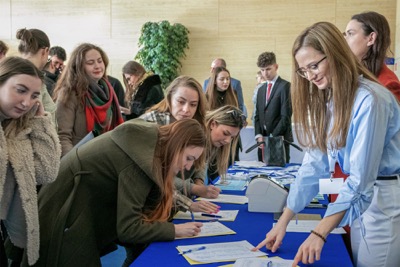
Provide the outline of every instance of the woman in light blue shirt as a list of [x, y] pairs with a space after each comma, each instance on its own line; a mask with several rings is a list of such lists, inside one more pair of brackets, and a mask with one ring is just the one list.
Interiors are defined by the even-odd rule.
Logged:
[[377, 83], [373, 75], [359, 63], [352, 53], [340, 31], [332, 23], [321, 22], [313, 25], [302, 32], [295, 41], [292, 52], [295, 64], [293, 69], [292, 94], [293, 114], [294, 122], [302, 127], [302, 131], [297, 134], [300, 144], [308, 148], [295, 182], [292, 186], [287, 201], [287, 207], [275, 227], [267, 234], [266, 239], [257, 246], [257, 250], [264, 245], [274, 252], [281, 246], [287, 225], [293, 216], [304, 208], [319, 191], [319, 179], [329, 178], [336, 162], [340, 165], [342, 171], [350, 176], [341, 187], [336, 202], [329, 204], [325, 216], [300, 247], [294, 260], [293, 267], [301, 261], [305, 264], [310, 264], [319, 259], [328, 235], [334, 228], [347, 225], [351, 225], [352, 252], [355, 266], [400, 266], [400, 164], [398, 160], [400, 156], [400, 106], [392, 93]]

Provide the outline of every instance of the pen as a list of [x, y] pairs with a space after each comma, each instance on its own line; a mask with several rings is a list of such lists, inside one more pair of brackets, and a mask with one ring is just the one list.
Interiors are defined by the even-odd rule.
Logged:
[[192, 211], [190, 211], [192, 223], [193, 222], [195, 221], [194, 215]]
[[179, 255], [183, 255], [189, 253], [202, 250], [206, 249], [206, 248], [205, 246], [201, 246], [201, 247], [190, 249], [179, 253]]
[[201, 216], [209, 217], [218, 218], [224, 218], [222, 216], [218, 215], [210, 214], [202, 213]]

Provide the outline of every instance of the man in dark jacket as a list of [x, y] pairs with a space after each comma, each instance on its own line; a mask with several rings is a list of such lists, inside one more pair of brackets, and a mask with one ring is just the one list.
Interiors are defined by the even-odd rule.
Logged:
[[[264, 52], [258, 56], [257, 64], [260, 69], [262, 74], [267, 82], [259, 88], [257, 95], [256, 108], [254, 120], [255, 137], [257, 142], [263, 141], [263, 136], [283, 136], [285, 140], [293, 142], [291, 123], [292, 109], [290, 95], [290, 83], [282, 78], [277, 74], [278, 66], [276, 62], [276, 55], [272, 52]], [[286, 162], [288, 163], [290, 159], [290, 145], [285, 142]], [[262, 152], [259, 148], [259, 153], [258, 157], [260, 161], [263, 161]]]
[[51, 96], [52, 96], [53, 91], [59, 75], [61, 72], [64, 66], [64, 62], [66, 61], [66, 52], [64, 48], [57, 46], [55, 46], [50, 48], [49, 53], [49, 59], [45, 66], [43, 70], [45, 76], [44, 81], [46, 85], [48, 91]]

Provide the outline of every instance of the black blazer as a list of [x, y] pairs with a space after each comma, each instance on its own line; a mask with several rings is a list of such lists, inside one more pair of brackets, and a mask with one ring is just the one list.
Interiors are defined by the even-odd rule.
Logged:
[[257, 95], [256, 110], [254, 119], [255, 123], [254, 127], [255, 129], [255, 135], [261, 134], [268, 137], [271, 133], [274, 136], [284, 136], [284, 139], [292, 142], [293, 138], [291, 126], [291, 121], [292, 111], [290, 95], [290, 83], [287, 81], [278, 77], [273, 87], [268, 103], [266, 105], [267, 82], [259, 88]]

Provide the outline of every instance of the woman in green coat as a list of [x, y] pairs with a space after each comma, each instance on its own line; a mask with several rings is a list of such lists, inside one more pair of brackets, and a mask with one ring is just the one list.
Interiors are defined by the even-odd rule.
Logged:
[[173, 177], [180, 171], [189, 170], [194, 163], [196, 168], [204, 168], [204, 160], [203, 151], [206, 144], [206, 139], [203, 127], [196, 120], [183, 120], [164, 126], [137, 120], [132, 120], [123, 124], [112, 131], [104, 134], [73, 150], [62, 158], [59, 174], [56, 182], [41, 189], [39, 199], [40, 233], [41, 238], [40, 257], [35, 266], [101, 266], [100, 259], [101, 253], [112, 242], [127, 244], [144, 244], [156, 241], [170, 241], [178, 237], [195, 236], [200, 232], [201, 223], [195, 222], [175, 225], [168, 220], [173, 204]]

